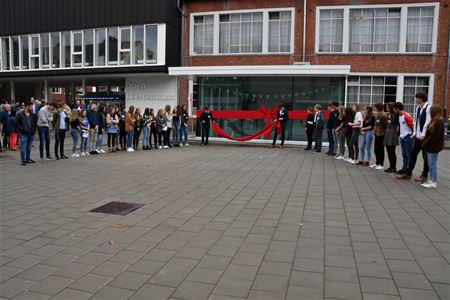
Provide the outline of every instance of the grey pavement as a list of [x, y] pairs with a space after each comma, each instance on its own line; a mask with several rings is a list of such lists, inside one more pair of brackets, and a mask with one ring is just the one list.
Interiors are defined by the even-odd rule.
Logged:
[[[0, 299], [344, 299], [449, 299], [450, 276], [449, 199], [450, 174], [450, 151], [446, 150], [440, 154], [438, 190], [426, 190], [413, 181], [397, 181], [391, 175], [364, 167], [356, 167], [320, 154], [306, 152], [299, 148], [270, 149], [262, 146], [241, 146], [233, 144], [109, 154], [57, 161], [41, 161], [24, 167], [19, 165], [19, 153], [6, 152], [0, 154], [1, 179], [0, 260]], [[92, 213], [88, 211], [111, 201], [141, 203], [145, 206], [126, 216]], [[33, 158], [39, 157], [34, 149]]]

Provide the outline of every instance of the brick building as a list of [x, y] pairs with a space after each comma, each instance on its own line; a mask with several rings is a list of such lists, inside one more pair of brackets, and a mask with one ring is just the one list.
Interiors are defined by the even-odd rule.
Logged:
[[[183, 6], [183, 18], [182, 67], [169, 68], [169, 74], [180, 77], [180, 103], [186, 102], [195, 109], [207, 104], [214, 110], [256, 110], [263, 104], [270, 108], [279, 102], [284, 102], [290, 110], [302, 110], [316, 103], [326, 104], [334, 100], [346, 105], [357, 102], [367, 106], [378, 102], [401, 101], [409, 112], [414, 112], [414, 93], [426, 90], [432, 103], [450, 107], [445, 99], [448, 86], [449, 27], [450, 10], [448, 1], [417, 1], [361, 0], [357, 1], [329, 0], [209, 0], [185, 0]], [[222, 127], [231, 135], [242, 136], [253, 132], [264, 125], [264, 120], [220, 120]], [[288, 128], [290, 140], [304, 140], [303, 120], [292, 120]]]

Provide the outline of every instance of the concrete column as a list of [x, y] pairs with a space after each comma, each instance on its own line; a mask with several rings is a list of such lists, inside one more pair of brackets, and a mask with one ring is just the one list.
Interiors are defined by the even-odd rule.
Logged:
[[52, 100], [50, 98], [49, 88], [48, 81], [48, 80], [45, 80], [44, 83], [44, 98], [48, 101]]
[[11, 80], [10, 83], [10, 101], [14, 101], [15, 102], [16, 95], [15, 92], [15, 84], [13, 80]]
[[71, 82], [71, 88], [70, 86], [71, 91], [69, 103], [74, 103], [75, 99], [75, 83], [73, 82]]
[[86, 80], [84, 77], [82, 80], [82, 95], [84, 96], [86, 93]]

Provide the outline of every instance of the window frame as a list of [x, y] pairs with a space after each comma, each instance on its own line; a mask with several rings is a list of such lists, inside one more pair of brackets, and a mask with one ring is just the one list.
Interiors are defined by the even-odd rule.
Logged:
[[[127, 66], [132, 65], [133, 41], [134, 43], [133, 36], [133, 26], [125, 26], [123, 27], [119, 27], [118, 30], [118, 65], [121, 66]], [[129, 48], [122, 48], [122, 33], [125, 29], [129, 31]], [[129, 57], [129, 63], [126, 63], [122, 64], [122, 62], [121, 57], [122, 53], [128, 53]]]
[[[282, 7], [278, 8], [274, 7], [275, 8], [259, 9], [231, 10], [217, 11], [213, 11], [193, 13], [190, 14], [189, 37], [189, 55], [194, 57], [209, 56], [237, 56], [235, 55], [244, 56], [279, 55], [291, 55], [294, 53], [295, 31], [295, 7]], [[219, 48], [220, 37], [219, 34], [219, 19], [220, 15], [250, 13], [260, 13], [263, 12], [262, 27], [262, 52], [224, 53], [220, 53]], [[285, 11], [291, 11], [290, 51], [286, 52], [269, 52], [269, 13], [274, 12], [282, 12]], [[214, 20], [213, 31], [214, 29], [213, 42], [213, 52], [206, 54], [198, 54], [194, 52], [194, 18], [197, 16], [206, 16], [209, 15], [213, 15]]]
[[[71, 46], [70, 44], [71, 54], [71, 68], [82, 67], [83, 67], [84, 55], [83, 47], [84, 43], [84, 31], [82, 30], [78, 31], [71, 31], [70, 40]], [[77, 34], [81, 34], [81, 52], [77, 51], [75, 51], [75, 35]], [[81, 61], [79, 66], [74, 64], [75, 59], [73, 58], [76, 56], [81, 56]]]
[[[421, 3], [393, 4], [343, 5], [317, 6], [315, 12], [315, 55], [382, 55], [391, 54], [414, 55], [431, 55], [436, 54], [438, 31], [440, 2], [425, 2]], [[350, 10], [355, 9], [376, 9], [378, 8], [400, 8], [400, 26], [399, 47], [399, 51], [391, 52], [350, 52]], [[417, 8], [418, 7], [434, 7], [433, 24], [433, 34], [431, 51], [427, 52], [406, 52], [406, 43], [408, 19], [408, 8]], [[342, 39], [343, 47], [341, 52], [323, 52], [319, 51], [320, 23], [320, 14], [321, 10], [331, 10], [338, 9], [344, 10], [343, 37]]]

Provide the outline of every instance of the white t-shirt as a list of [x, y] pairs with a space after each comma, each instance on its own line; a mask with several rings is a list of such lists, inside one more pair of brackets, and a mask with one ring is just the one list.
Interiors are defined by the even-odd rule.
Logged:
[[358, 123], [358, 122], [361, 124], [352, 126], [354, 128], [362, 128], [363, 124], [363, 118], [361, 112], [357, 112], [355, 115], [355, 117], [353, 123]]

